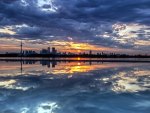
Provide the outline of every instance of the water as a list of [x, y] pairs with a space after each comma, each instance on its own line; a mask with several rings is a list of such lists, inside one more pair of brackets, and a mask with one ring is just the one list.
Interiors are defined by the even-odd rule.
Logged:
[[64, 61], [60, 62], [55, 61], [51, 62], [47, 61], [26, 61], [22, 62], [16, 61], [0, 61], [0, 113], [149, 113], [150, 111], [150, 63], [137, 63], [105, 62], [90, 62], [70, 61], [71, 62]]

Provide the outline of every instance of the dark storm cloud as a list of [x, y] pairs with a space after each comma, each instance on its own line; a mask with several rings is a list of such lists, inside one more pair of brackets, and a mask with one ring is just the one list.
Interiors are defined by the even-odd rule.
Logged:
[[11, 3], [18, 1], [19, 0], [1, 0], [0, 2], [8, 4]]
[[[47, 2], [51, 0], [45, 0], [45, 3], [38, 2], [38, 0], [8, 0], [6, 3], [6, 0], [0, 0], [0, 26], [22, 25], [26, 25], [26, 27], [22, 26], [23, 27], [13, 27], [13, 30], [16, 31], [16, 35], [13, 37], [22, 37], [34, 39], [42, 39], [42, 38], [51, 40], [55, 40], [55, 36], [59, 41], [59, 39], [64, 40], [69, 40], [65, 37], [72, 37], [74, 41], [79, 42], [88, 42], [90, 39], [90, 43], [93, 44], [107, 46], [111, 47], [130, 48], [134, 48], [134, 45], [131, 43], [122, 44], [119, 42], [113, 39], [114, 35], [112, 25], [118, 22], [127, 23], [135, 23], [149, 25], [150, 21], [148, 17], [150, 16], [149, 12], [150, 0], [133, 0], [135, 1], [127, 0], [114, 0], [116, 1], [108, 0], [54, 0], [51, 2]], [[96, 38], [96, 35], [102, 34], [107, 31], [111, 35], [108, 40], [101, 36]], [[145, 40], [147, 40], [143, 32], [139, 35]]]

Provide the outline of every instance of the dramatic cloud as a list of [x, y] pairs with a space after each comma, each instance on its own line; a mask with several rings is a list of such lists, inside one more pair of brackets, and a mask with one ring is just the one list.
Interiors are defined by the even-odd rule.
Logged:
[[118, 49], [146, 50], [149, 51], [150, 41], [150, 26], [149, 28], [150, 22], [149, 18], [150, 14], [149, 12], [150, 8], [150, 0], [133, 0], [135, 1], [127, 0], [122, 1], [120, 0], [111, 1], [113, 0], [52, 0], [0, 0], [0, 38], [10, 38], [34, 40], [53, 41], [72, 41], [78, 43], [87, 43], [92, 45], [117, 48]]

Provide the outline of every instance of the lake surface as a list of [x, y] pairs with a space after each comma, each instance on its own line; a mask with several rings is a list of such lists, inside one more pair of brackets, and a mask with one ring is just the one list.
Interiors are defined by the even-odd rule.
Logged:
[[0, 113], [150, 113], [150, 63], [146, 63], [118, 62], [80, 62], [80, 58], [79, 61], [74, 62], [74, 61], [38, 61], [39, 60], [33, 61], [0, 61]]

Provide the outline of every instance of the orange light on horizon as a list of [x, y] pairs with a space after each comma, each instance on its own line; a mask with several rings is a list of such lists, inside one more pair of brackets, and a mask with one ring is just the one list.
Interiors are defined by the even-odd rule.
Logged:
[[79, 58], [78, 56], [77, 60], [81, 60], [80, 56]]
[[[126, 53], [124, 52], [128, 53], [132, 53], [130, 54], [137, 52], [137, 53], [141, 52], [142, 53], [143, 51], [138, 50], [124, 49], [114, 48], [106, 47], [99, 45], [93, 45], [89, 43], [84, 43], [69, 41], [60, 40], [50, 41], [43, 42], [43, 44], [39, 44], [38, 41], [36, 44], [36, 40], [23, 40], [24, 45], [23, 46], [23, 50], [33, 50], [37, 52], [43, 48], [47, 48], [50, 44], [51, 47], [57, 47], [55, 48], [59, 51], [57, 52], [63, 52], [80, 53], [87, 52], [91, 50], [91, 51], [96, 52], [109, 52]], [[0, 52], [5, 52], [9, 51], [8, 52], [12, 51], [15, 52], [20, 50], [20, 41], [19, 39], [11, 38], [12, 39], [6, 38], [1, 38], [0, 41]], [[147, 45], [149, 44], [145, 42], [144, 42], [135, 42], [135, 44], [137, 43], [142, 45], [143, 43]], [[32, 43], [33, 41], [34, 43], [34, 44]]]
[[80, 51], [82, 50], [77, 50], [78, 53], [82, 52]]

